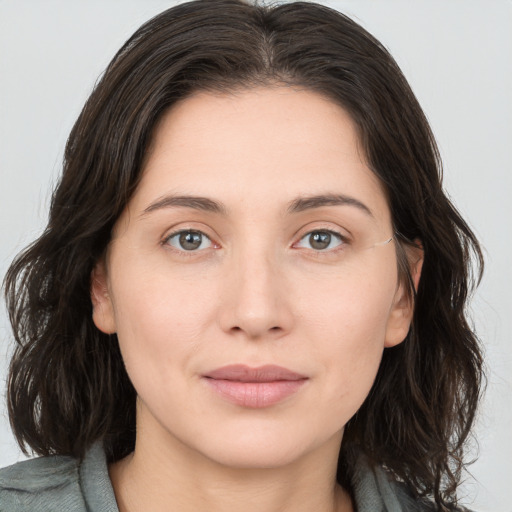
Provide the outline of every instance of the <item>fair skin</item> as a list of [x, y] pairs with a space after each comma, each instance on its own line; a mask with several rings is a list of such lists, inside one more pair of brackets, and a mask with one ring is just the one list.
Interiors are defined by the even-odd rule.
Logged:
[[[335, 482], [336, 464], [345, 424], [361, 406], [373, 383], [384, 349], [402, 343], [411, 324], [412, 306], [398, 280], [395, 242], [385, 243], [393, 234], [390, 212], [381, 184], [364, 161], [352, 120], [343, 109], [314, 92], [283, 87], [250, 89], [232, 94], [197, 93], [174, 106], [160, 122], [138, 188], [116, 225], [105, 259], [99, 262], [92, 275], [93, 320], [100, 331], [117, 334], [126, 368], [137, 392], [137, 434], [135, 452], [109, 468], [120, 512], [262, 511], [271, 512], [351, 511], [353, 506], [348, 493]], [[299, 384], [281, 397], [282, 383], [236, 383], [226, 395], [214, 386], [213, 370], [236, 364], [251, 368], [275, 364], [301, 376]], [[421, 264], [413, 267], [413, 277], [418, 280]], [[324, 196], [316, 201], [303, 201], [314, 196]]]

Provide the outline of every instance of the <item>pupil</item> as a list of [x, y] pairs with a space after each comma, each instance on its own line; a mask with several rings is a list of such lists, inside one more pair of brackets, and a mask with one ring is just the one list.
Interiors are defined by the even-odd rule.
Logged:
[[310, 242], [311, 246], [315, 249], [321, 250], [327, 248], [331, 241], [331, 235], [326, 232], [317, 232], [310, 235]]
[[201, 245], [202, 237], [200, 233], [194, 232], [188, 232], [180, 234], [179, 240], [181, 247], [186, 250], [192, 250], [196, 249]]

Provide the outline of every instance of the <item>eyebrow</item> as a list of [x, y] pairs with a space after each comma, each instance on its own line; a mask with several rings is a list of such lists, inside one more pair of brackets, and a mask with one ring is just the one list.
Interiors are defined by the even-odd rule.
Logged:
[[166, 208], [179, 207], [184, 207], [213, 213], [226, 214], [226, 208], [221, 203], [205, 197], [195, 196], [181, 196], [169, 195], [158, 199], [152, 203], [143, 211], [142, 216], [150, 213], [154, 211]]
[[325, 206], [352, 206], [357, 208], [371, 217], [375, 217], [369, 207], [357, 199], [352, 197], [341, 194], [321, 194], [323, 195], [306, 196], [297, 198], [290, 203], [287, 209], [288, 213], [296, 213], [311, 209], [318, 208]]
[[[356, 198], [341, 194], [323, 194], [311, 196], [302, 196], [295, 199], [288, 204], [287, 213], [297, 213], [312, 209], [328, 206], [351, 206], [357, 208], [369, 216], [373, 218], [374, 216], [370, 208]], [[227, 215], [227, 208], [221, 203], [209, 198], [200, 196], [176, 195], [168, 195], [158, 199], [152, 203], [142, 212], [141, 217], [153, 212], [162, 209], [176, 207], [185, 207], [207, 212]]]

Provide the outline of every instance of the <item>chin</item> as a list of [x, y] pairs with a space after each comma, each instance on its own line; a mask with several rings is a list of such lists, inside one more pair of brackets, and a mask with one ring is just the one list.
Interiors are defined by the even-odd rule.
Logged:
[[218, 438], [213, 437], [195, 448], [212, 461], [227, 467], [241, 469], [276, 469], [288, 466], [310, 456], [315, 452], [324, 448], [331, 450], [339, 450], [342, 434], [338, 431], [335, 436], [327, 434], [321, 438], [317, 434], [313, 436], [306, 436], [307, 432], [300, 432], [300, 429], [295, 428], [295, 436], [292, 429], [285, 431], [263, 431], [255, 428], [251, 431], [247, 430], [238, 435], [226, 434]]
[[305, 454], [304, 446], [300, 447], [283, 446], [283, 443], [269, 443], [268, 446], [263, 446], [257, 443], [248, 444], [234, 443], [229, 446], [224, 445], [221, 450], [216, 450], [209, 454], [209, 458], [217, 463], [230, 468], [243, 469], [275, 469], [288, 466], [301, 459]]

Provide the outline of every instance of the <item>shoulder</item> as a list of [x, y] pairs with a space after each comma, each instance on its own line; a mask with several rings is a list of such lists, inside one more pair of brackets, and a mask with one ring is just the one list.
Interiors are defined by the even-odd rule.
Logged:
[[79, 462], [74, 458], [62, 456], [49, 456], [23, 461], [0, 470], [0, 511], [19, 512], [27, 512], [31, 511], [46, 512], [61, 510], [66, 510], [70, 512], [80, 512], [85, 511], [85, 505], [80, 488], [79, 477]]
[[15, 490], [40, 491], [46, 488], [65, 485], [71, 481], [77, 478], [78, 466], [77, 460], [70, 457], [58, 456], [47, 456], [26, 460], [7, 467], [0, 470], [0, 490]]
[[[403, 510], [409, 512], [439, 512], [440, 510], [432, 499], [415, 497], [411, 491], [404, 483], [395, 481], [393, 480], [390, 485], [394, 488], [395, 495]], [[456, 506], [452, 505], [451, 512], [473, 512], [462, 506]]]
[[394, 492], [398, 501], [404, 510], [418, 512], [436, 512], [438, 509], [434, 502], [425, 498], [416, 498], [407, 486], [400, 482], [392, 481], [391, 486], [394, 490]]
[[[431, 500], [427, 498], [415, 498], [412, 492], [402, 483], [394, 482], [395, 491], [398, 499], [404, 510], [422, 512], [437, 512], [440, 510], [436, 504]], [[449, 509], [453, 512], [473, 512], [462, 506], [453, 506]]]
[[[365, 456], [359, 456], [351, 481], [358, 510], [384, 510], [396, 512], [439, 512], [439, 507], [430, 499], [416, 497], [405, 484], [394, 479], [391, 474], [382, 467], [371, 463]], [[471, 512], [462, 507], [450, 508], [454, 512]]]

